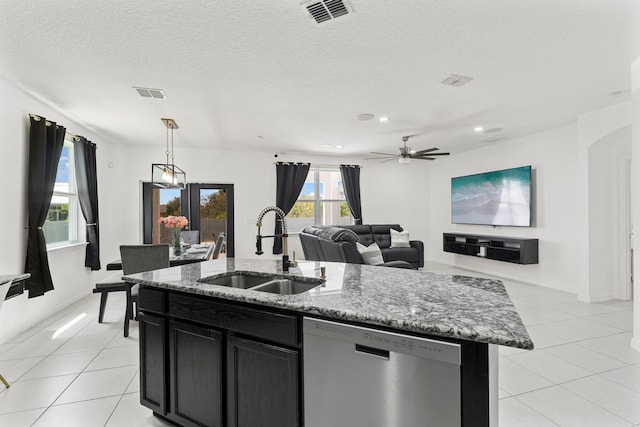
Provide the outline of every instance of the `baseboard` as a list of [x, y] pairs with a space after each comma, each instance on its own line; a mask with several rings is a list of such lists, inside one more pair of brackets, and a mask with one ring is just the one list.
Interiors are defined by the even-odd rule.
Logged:
[[592, 296], [584, 294], [578, 294], [578, 298], [577, 296], [578, 301], [588, 303], [596, 303], [603, 302], [620, 299], [618, 296], [612, 294], [608, 295], [596, 296]]

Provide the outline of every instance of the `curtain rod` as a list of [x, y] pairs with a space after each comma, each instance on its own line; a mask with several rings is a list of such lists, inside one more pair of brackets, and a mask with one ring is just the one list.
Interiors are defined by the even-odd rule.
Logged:
[[[310, 167], [331, 168], [339, 168], [340, 166], [339, 164], [335, 164], [331, 165], [329, 164], [320, 164], [310, 163]], [[287, 165], [290, 164], [309, 163], [307, 162], [275, 162], [272, 164], [276, 165], [279, 164], [283, 164]], [[355, 167], [364, 168], [363, 166], [359, 165], [347, 165], [345, 166], [351, 167]]]
[[[52, 122], [47, 120], [43, 117], [35, 114], [30, 114], [28, 115], [36, 120], [36, 121], [45, 120], [45, 122], [46, 126], [50, 126], [54, 123]], [[76, 141], [80, 141], [83, 137], [73, 134], [70, 132], [65, 128], [65, 133], [69, 135], [71, 137]], [[59, 126], [61, 125], [56, 125]]]

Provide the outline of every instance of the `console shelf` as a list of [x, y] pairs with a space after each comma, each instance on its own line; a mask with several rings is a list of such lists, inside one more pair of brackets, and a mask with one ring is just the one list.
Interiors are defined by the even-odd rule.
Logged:
[[495, 260], [521, 264], [538, 264], [538, 239], [531, 239], [468, 234], [448, 233], [443, 233], [443, 251], [452, 253], [482, 257]]

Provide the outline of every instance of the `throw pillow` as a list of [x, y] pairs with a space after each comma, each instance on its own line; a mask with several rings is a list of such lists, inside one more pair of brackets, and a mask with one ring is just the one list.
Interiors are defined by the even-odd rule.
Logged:
[[369, 246], [365, 246], [358, 242], [356, 242], [356, 247], [358, 251], [362, 257], [365, 264], [370, 265], [376, 265], [384, 263], [384, 260], [382, 256], [382, 253], [377, 243], [373, 243]]
[[394, 229], [390, 229], [391, 239], [391, 243], [390, 248], [406, 247], [410, 247], [409, 238], [409, 232], [405, 230], [401, 232], [397, 231]]

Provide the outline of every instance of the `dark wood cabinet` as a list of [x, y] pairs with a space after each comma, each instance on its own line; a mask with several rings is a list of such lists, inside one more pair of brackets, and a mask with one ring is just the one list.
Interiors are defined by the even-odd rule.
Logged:
[[212, 328], [196, 326], [178, 321], [169, 321], [169, 346], [170, 406], [168, 418], [185, 426], [209, 426], [222, 427], [222, 395], [223, 391], [222, 366], [222, 333]]
[[141, 287], [139, 296], [140, 314], [141, 403], [166, 419], [180, 426], [235, 427], [293, 427], [302, 425], [301, 402], [300, 320], [298, 316], [276, 310], [272, 312], [211, 298], [160, 291]]
[[298, 351], [230, 335], [227, 342], [228, 427], [294, 427], [300, 425], [299, 400], [299, 355]]
[[139, 313], [140, 353], [140, 382], [141, 384], [140, 395], [141, 404], [151, 409], [155, 412], [162, 415], [166, 415], [166, 378], [165, 374], [166, 368], [166, 330], [165, 326], [166, 322], [164, 318], [149, 314], [143, 313]]

